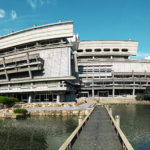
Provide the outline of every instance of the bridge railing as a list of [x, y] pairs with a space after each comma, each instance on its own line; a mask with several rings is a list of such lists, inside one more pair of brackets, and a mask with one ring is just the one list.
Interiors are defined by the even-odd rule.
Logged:
[[71, 148], [78, 136], [82, 130], [86, 123], [90, 117], [90, 116], [92, 113], [95, 107], [91, 108], [93, 109], [90, 109], [88, 114], [87, 115], [83, 120], [77, 127], [74, 131], [63, 144], [59, 149], [60, 150], [71, 150]]
[[116, 130], [117, 135], [119, 138], [121, 142], [123, 149], [124, 150], [134, 150], [132, 146], [122, 131], [119, 126], [116, 122], [108, 108], [108, 107], [105, 106], [106, 109], [108, 113], [112, 123], [115, 128], [115, 132]]

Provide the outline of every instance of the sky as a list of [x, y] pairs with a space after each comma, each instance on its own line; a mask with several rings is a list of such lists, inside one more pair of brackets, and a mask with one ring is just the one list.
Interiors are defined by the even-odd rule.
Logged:
[[0, 36], [10, 33], [12, 31], [17, 31], [28, 28], [33, 27], [34, 24], [39, 25], [58, 22], [59, 20], [66, 21], [72, 20], [74, 23], [74, 33], [79, 35], [80, 40], [126, 40], [130, 39], [139, 42], [137, 57], [132, 57], [135, 58], [142, 59], [147, 57], [150, 58], [150, 0], [0, 0]]

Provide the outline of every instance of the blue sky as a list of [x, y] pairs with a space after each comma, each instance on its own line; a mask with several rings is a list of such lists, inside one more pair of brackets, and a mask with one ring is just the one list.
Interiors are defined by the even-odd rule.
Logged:
[[139, 41], [138, 54], [137, 58], [144, 58], [150, 55], [150, 0], [0, 0], [0, 35], [9, 34], [12, 30], [15, 31], [31, 27], [35, 24], [40, 25], [48, 23], [52, 23], [56, 22], [60, 19], [64, 21], [73, 20], [74, 22], [74, 33], [79, 34], [80, 40], [127, 40], [129, 39]]

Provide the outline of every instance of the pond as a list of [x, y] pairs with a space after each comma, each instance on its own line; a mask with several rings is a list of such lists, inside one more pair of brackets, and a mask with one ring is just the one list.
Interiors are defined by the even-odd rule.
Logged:
[[77, 117], [69, 117], [65, 116], [67, 117], [34, 117], [18, 120], [4, 119], [0, 119], [0, 150], [58, 150], [58, 149], [67, 138], [73, 131], [77, 126], [78, 122]]
[[112, 108], [113, 112], [113, 116], [118, 115], [120, 115], [121, 120], [120, 122], [121, 124], [121, 128], [124, 133], [128, 139], [135, 150], [150, 150], [150, 105], [113, 105]]

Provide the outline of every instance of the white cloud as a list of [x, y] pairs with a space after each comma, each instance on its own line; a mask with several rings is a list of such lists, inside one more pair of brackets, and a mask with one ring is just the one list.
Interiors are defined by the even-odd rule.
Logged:
[[32, 8], [33, 9], [35, 9], [37, 4], [37, 0], [28, 0], [28, 2]]
[[5, 10], [1, 9], [0, 10], [0, 18], [4, 18], [5, 16]]
[[138, 52], [136, 56], [135, 56], [132, 58], [139, 59], [150, 59], [150, 53], [146, 52]]
[[27, 0], [27, 1], [32, 8], [32, 9], [36, 9], [38, 5], [39, 6], [42, 6], [46, 4], [53, 3], [55, 3], [56, 0]]
[[146, 59], [150, 59], [150, 55], [146, 57], [144, 58]]
[[11, 17], [14, 21], [17, 17], [17, 15], [16, 11], [12, 10], [10, 16], [11, 14]]

